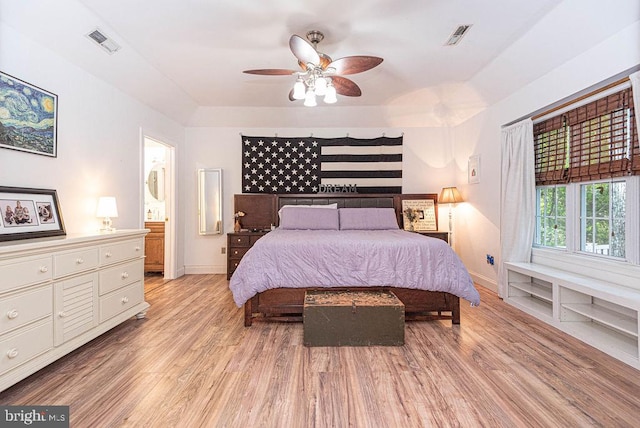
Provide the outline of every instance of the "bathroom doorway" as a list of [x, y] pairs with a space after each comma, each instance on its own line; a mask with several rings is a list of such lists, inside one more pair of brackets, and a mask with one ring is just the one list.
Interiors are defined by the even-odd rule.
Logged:
[[165, 279], [175, 279], [175, 242], [172, 211], [174, 212], [174, 199], [173, 190], [175, 181], [174, 176], [174, 148], [157, 140], [144, 136], [144, 200], [143, 209], [144, 227], [150, 230], [145, 240], [145, 274], [152, 273], [162, 274]]

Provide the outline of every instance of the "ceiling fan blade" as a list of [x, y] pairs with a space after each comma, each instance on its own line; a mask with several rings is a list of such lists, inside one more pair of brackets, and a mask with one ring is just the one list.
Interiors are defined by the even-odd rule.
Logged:
[[337, 59], [329, 64], [328, 67], [336, 69], [335, 74], [340, 75], [349, 75], [363, 72], [373, 68], [383, 62], [382, 58], [371, 56], [350, 56]]
[[337, 94], [354, 97], [361, 96], [362, 93], [361, 90], [356, 83], [346, 78], [338, 76], [332, 76], [331, 79], [334, 87], [335, 87]]
[[308, 42], [296, 35], [292, 35], [289, 42], [289, 45], [292, 52], [297, 59], [304, 64], [311, 63], [315, 65], [320, 65], [320, 57], [313, 46]]
[[248, 74], [261, 75], [291, 75], [296, 73], [297, 72], [293, 70], [283, 69], [256, 69], [252, 70], [245, 70], [242, 72]]

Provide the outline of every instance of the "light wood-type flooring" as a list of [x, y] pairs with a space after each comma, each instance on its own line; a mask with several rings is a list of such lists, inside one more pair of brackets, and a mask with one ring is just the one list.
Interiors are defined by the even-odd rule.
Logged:
[[303, 347], [303, 324], [275, 323], [256, 323], [250, 328], [243, 327], [242, 310], [234, 306], [224, 275], [189, 275], [165, 284], [160, 277], [146, 277], [146, 300], [152, 305], [145, 320], [132, 319], [0, 394], [0, 405], [70, 405], [71, 427], [451, 427], [579, 427], [596, 426], [611, 427], [640, 426], [640, 372], [505, 304], [495, 294], [480, 287], [482, 306], [473, 309], [463, 300], [461, 326], [444, 321], [406, 323], [406, 344], [401, 347]]

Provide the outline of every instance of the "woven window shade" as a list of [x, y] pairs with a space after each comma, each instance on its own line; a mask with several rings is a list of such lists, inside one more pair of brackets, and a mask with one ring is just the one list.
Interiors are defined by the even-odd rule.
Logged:
[[630, 138], [634, 133], [629, 126], [634, 120], [629, 113], [632, 106], [631, 89], [629, 88], [566, 112], [567, 122], [570, 129], [570, 144], [569, 181], [574, 182], [594, 180], [627, 175], [631, 168], [631, 142]]
[[640, 175], [640, 148], [631, 87], [622, 90], [538, 123], [534, 124], [534, 142], [536, 185], [547, 185], [603, 179], [627, 175]]
[[535, 124], [533, 129], [534, 135], [535, 173], [536, 185], [549, 185], [553, 184], [566, 183], [568, 178], [567, 159], [567, 148], [565, 120], [564, 116], [557, 116]]
[[629, 99], [630, 107], [631, 125], [630, 123], [632, 137], [631, 140], [631, 144], [632, 148], [631, 151], [630, 174], [633, 175], [640, 175], [640, 141], [638, 135], [639, 131], [635, 114], [635, 107], [633, 103], [633, 98], [630, 93]]

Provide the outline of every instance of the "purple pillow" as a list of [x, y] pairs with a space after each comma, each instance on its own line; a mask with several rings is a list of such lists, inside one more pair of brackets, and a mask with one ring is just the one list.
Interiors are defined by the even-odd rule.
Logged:
[[394, 208], [338, 208], [340, 224], [340, 230], [394, 230], [399, 228]]
[[321, 209], [305, 207], [289, 206], [285, 206], [280, 211], [280, 222], [279, 227], [283, 229], [298, 230], [339, 230], [339, 218], [337, 209]]

